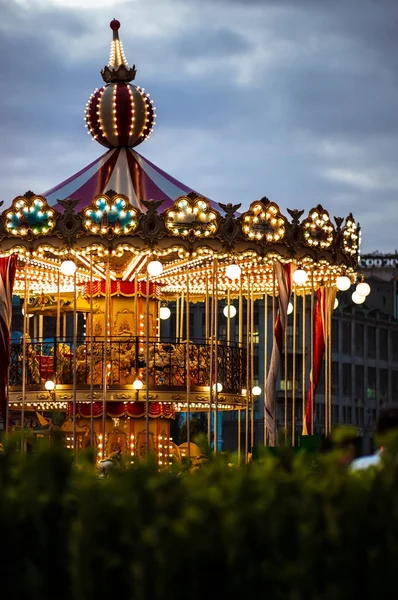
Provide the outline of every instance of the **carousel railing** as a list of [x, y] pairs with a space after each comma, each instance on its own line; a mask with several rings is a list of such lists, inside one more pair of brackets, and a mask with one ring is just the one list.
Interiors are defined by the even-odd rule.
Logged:
[[[131, 384], [139, 377], [145, 385], [147, 367], [146, 360], [148, 352], [149, 383], [150, 388], [185, 388], [189, 377], [190, 388], [210, 386], [210, 372], [214, 381], [215, 366], [217, 363], [217, 382], [222, 384], [224, 392], [238, 394], [246, 387], [246, 348], [236, 343], [212, 345], [209, 341], [197, 340], [190, 340], [188, 346], [185, 340], [148, 339], [148, 351], [145, 338], [139, 337], [124, 338], [116, 337], [107, 339], [95, 337], [76, 340], [76, 362], [72, 339], [64, 338], [60, 340], [30, 341], [25, 343], [25, 372], [23, 366], [23, 343], [12, 343], [9, 378], [10, 389], [21, 388], [24, 371], [26, 388], [36, 389], [44, 385], [45, 381], [52, 380], [58, 385], [73, 385], [73, 370], [76, 363], [76, 382], [78, 386], [102, 386], [105, 370], [107, 386], [122, 386]], [[189, 362], [187, 358], [187, 349], [189, 345]]]

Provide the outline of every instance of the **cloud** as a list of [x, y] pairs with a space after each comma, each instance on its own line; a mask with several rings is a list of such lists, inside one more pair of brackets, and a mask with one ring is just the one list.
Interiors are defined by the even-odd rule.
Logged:
[[112, 0], [92, 2], [88, 0], [11, 0], [1, 6], [0, 36], [1, 76], [5, 88], [0, 98], [2, 129], [0, 153], [1, 198], [7, 202], [29, 188], [41, 192], [73, 174], [103, 152], [103, 148], [91, 142], [84, 129], [83, 118], [84, 105], [93, 89], [101, 85], [99, 70], [107, 62], [110, 36], [108, 23], [114, 16], [122, 21], [121, 35], [128, 60], [137, 64], [137, 82], [150, 91], [159, 112], [157, 131], [138, 150], [172, 175], [215, 200], [247, 204], [265, 194], [283, 207], [308, 209], [319, 203], [340, 216], [352, 211], [363, 227], [363, 248], [389, 250], [396, 247], [398, 179], [395, 174], [398, 157], [398, 84], [397, 80], [398, 42], [395, 29], [398, 15], [398, 4], [391, 0], [361, 0], [322, 2], [315, 0], [186, 0]]

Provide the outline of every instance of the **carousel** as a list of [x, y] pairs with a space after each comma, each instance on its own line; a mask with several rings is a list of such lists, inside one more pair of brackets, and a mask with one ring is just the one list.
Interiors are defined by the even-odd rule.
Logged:
[[[222, 411], [238, 411], [238, 451], [246, 457], [254, 443], [254, 405], [262, 399], [264, 432], [261, 444], [277, 444], [275, 409], [276, 384], [279, 377], [300, 377], [302, 391], [300, 404], [292, 391], [285, 399], [285, 432], [297, 411], [301, 411], [303, 433], [312, 434], [314, 419], [314, 397], [321, 370], [325, 371], [325, 432], [331, 429], [331, 318], [337, 292], [358, 284], [354, 294], [365, 297], [357, 275], [360, 230], [352, 215], [332, 218], [320, 204], [309, 211], [291, 210], [284, 216], [277, 205], [264, 197], [243, 210], [241, 205], [217, 204], [171, 177], [132, 149], [150, 136], [157, 116], [149, 93], [133, 83], [137, 69], [128, 65], [118, 36], [120, 22], [113, 20], [110, 62], [101, 72], [105, 85], [93, 93], [87, 104], [85, 120], [90, 136], [108, 149], [104, 155], [61, 184], [42, 194], [28, 192], [16, 198], [0, 216], [1, 337], [0, 391], [3, 428], [9, 431], [18, 420], [24, 430], [27, 416], [36, 414], [42, 433], [55, 427], [64, 433], [66, 444], [76, 452], [88, 446], [97, 447], [99, 460], [115, 452], [140, 458], [155, 452], [159, 465], [167, 465], [183, 451], [171, 440], [170, 424], [178, 412], [186, 414], [187, 454], [191, 453], [190, 418], [195, 411], [208, 413], [208, 445], [218, 450], [218, 421]], [[9, 340], [14, 296], [20, 297], [22, 328], [20, 340]], [[254, 349], [260, 336], [263, 353], [259, 361], [264, 374], [264, 389], [255, 384]], [[190, 322], [193, 308], [203, 314], [201, 337], [194, 336]], [[254, 321], [261, 301], [264, 329], [255, 333]], [[288, 324], [293, 328], [292, 363], [287, 352]], [[241, 449], [241, 433], [246, 441]]]

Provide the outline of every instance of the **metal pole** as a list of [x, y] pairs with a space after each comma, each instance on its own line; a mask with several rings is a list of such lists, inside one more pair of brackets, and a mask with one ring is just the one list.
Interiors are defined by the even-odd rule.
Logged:
[[93, 449], [94, 445], [94, 406], [93, 408], [94, 400], [94, 355], [94, 334], [93, 311], [93, 258], [90, 252], [90, 444]]
[[250, 336], [250, 289], [247, 293], [246, 304], [246, 308], [247, 312], [246, 317], [246, 346], [247, 350], [246, 363], [246, 399], [245, 422], [245, 462], [248, 463], [249, 441], [249, 412], [250, 390]]
[[292, 447], [296, 446], [295, 445], [295, 431], [296, 399], [296, 351], [297, 339], [296, 335], [297, 323], [297, 302], [296, 285], [294, 282], [293, 287], [293, 354], [292, 358], [293, 362], [292, 369], [292, 438], [291, 436], [292, 443]]
[[150, 286], [149, 275], [147, 271], [146, 286], [146, 329], [145, 340], [146, 344], [145, 351], [146, 360], [145, 358], [146, 366], [146, 379], [145, 402], [145, 413], [146, 435], [146, 456], [148, 459], [149, 449], [149, 284]]
[[250, 394], [251, 422], [251, 452], [253, 452], [254, 444], [254, 398], [252, 390], [254, 383], [254, 301], [253, 280], [251, 280], [250, 306], [250, 316], [251, 328], [250, 342], [251, 362], [251, 379]]
[[212, 436], [212, 413], [213, 391], [213, 370], [214, 336], [214, 306], [215, 284], [215, 268], [213, 262], [212, 273], [212, 292], [210, 306], [210, 353], [209, 376], [209, 403], [208, 426], [208, 443], [209, 449], [211, 448]]
[[266, 384], [268, 365], [268, 296], [266, 291], [264, 297], [264, 383], [263, 387], [264, 395], [264, 446], [268, 445], [267, 444], [267, 431], [266, 408]]
[[73, 277], [73, 347], [73, 417], [73, 440], [74, 460], [78, 459], [76, 454], [77, 448], [77, 413], [77, 375], [76, 371], [77, 363], [77, 304], [76, 281], [76, 270]]
[[228, 347], [230, 343], [231, 331], [231, 326], [230, 307], [230, 286], [228, 286], [227, 291], [227, 343]]
[[218, 382], [218, 263], [217, 259], [214, 260], [215, 273], [214, 275], [215, 279], [214, 314], [214, 335], [215, 353], [214, 362], [215, 360], [214, 368], [215, 390], [215, 407], [214, 430], [214, 449], [215, 455], [218, 451], [218, 401], [219, 397]]
[[191, 418], [190, 409], [190, 315], [189, 313], [190, 309], [189, 304], [190, 300], [189, 279], [189, 271], [187, 268], [186, 279], [186, 386], [187, 408], [187, 419], [186, 423], [187, 439], [187, 448], [188, 466], [190, 466], [190, 416]]
[[111, 291], [110, 286], [110, 264], [108, 259], [106, 267], [105, 304], [105, 313], [104, 317], [105, 323], [104, 322], [105, 330], [103, 352], [103, 389], [102, 434], [102, 458], [105, 459], [105, 446], [106, 424], [106, 410], [107, 388], [107, 365], [108, 343], [108, 334], [110, 302], [110, 295]]
[[22, 396], [21, 419], [21, 451], [24, 452], [24, 427], [25, 407], [26, 385], [26, 378], [27, 374], [26, 365], [27, 357], [26, 346], [27, 342], [26, 339], [28, 328], [28, 266], [26, 261], [24, 272], [25, 272], [24, 289], [24, 307], [23, 330], [22, 355]]

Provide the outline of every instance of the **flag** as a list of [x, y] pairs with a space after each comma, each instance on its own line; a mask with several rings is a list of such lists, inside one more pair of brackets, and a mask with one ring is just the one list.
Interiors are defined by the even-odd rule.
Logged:
[[5, 428], [7, 430], [7, 394], [8, 376], [10, 361], [10, 333], [12, 313], [12, 293], [15, 277], [17, 262], [17, 255], [14, 254], [8, 257], [0, 258], [0, 413], [2, 417]]
[[283, 349], [284, 332], [287, 322], [287, 311], [292, 288], [292, 277], [295, 267], [290, 263], [283, 265], [276, 261], [274, 268], [278, 292], [278, 311], [274, 327], [273, 343], [270, 364], [265, 387], [264, 406], [266, 421], [266, 428], [268, 441], [268, 445], [274, 446], [276, 441], [275, 420], [275, 399], [276, 383], [279, 371], [281, 356]]
[[310, 382], [308, 391], [305, 418], [303, 418], [303, 435], [313, 435], [313, 421], [312, 416], [315, 396], [318, 386], [327, 337], [327, 331], [330, 330], [331, 317], [336, 295], [336, 288], [322, 287], [316, 291], [316, 297], [313, 317], [313, 361], [312, 368], [310, 372]]

